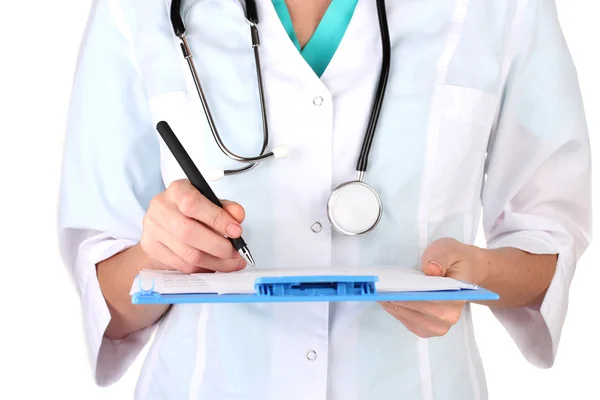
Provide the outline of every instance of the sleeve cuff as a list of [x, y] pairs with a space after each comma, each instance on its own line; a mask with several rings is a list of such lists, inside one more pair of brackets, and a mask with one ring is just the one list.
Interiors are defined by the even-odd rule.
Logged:
[[130, 241], [112, 239], [107, 240], [97, 237], [86, 240], [82, 244], [78, 268], [88, 277], [88, 279], [81, 294], [84, 328], [88, 356], [95, 382], [98, 386], [105, 387], [117, 382], [127, 371], [149, 340], [154, 330], [153, 326], [140, 330], [121, 340], [110, 340], [103, 335], [110, 321], [110, 313], [102, 293], [95, 271], [96, 264], [133, 245]]
[[541, 303], [535, 307], [526, 307], [507, 309], [491, 309], [492, 313], [507, 331], [527, 361], [538, 368], [550, 368], [554, 364], [562, 330], [567, 312], [569, 289], [574, 273], [574, 258], [570, 249], [563, 249], [555, 243], [550, 234], [543, 232], [520, 232], [505, 236], [489, 245], [488, 248], [492, 249], [506, 247], [516, 248], [534, 254], [559, 254], [555, 274]]

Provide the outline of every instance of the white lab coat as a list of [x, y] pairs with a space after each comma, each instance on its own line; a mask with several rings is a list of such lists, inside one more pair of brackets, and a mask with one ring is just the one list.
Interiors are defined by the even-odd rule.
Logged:
[[[355, 165], [371, 107], [381, 63], [379, 30], [374, 0], [360, 0], [344, 39], [322, 79], [317, 78], [289, 40], [269, 0], [259, 0], [261, 52], [273, 147], [284, 143], [293, 150], [287, 159], [267, 161], [252, 172], [224, 179], [213, 186], [219, 197], [239, 201], [248, 212], [243, 234], [260, 266], [286, 267], [312, 265], [399, 265], [419, 268], [420, 254], [432, 240], [447, 236], [472, 244], [483, 212], [483, 229], [490, 248], [510, 246], [534, 253], [559, 253], [557, 271], [540, 309], [523, 308], [494, 312], [527, 359], [539, 368], [553, 365], [567, 308], [569, 286], [578, 259], [590, 241], [590, 150], [576, 74], [558, 23], [554, 0], [474, 0], [388, 1], [387, 10], [393, 50], [390, 80], [365, 180], [380, 192], [385, 210], [378, 228], [361, 237], [343, 237], [333, 232], [326, 215], [326, 201], [333, 187], [355, 177]], [[239, 166], [219, 152], [207, 127], [189, 72], [170, 28], [167, 0], [95, 0], [78, 62], [65, 144], [60, 201], [59, 236], [62, 255], [79, 289], [90, 362], [98, 385], [109, 385], [120, 378], [150, 338], [154, 326], [116, 342], [102, 337], [110, 317], [95, 274], [95, 264], [138, 242], [142, 229], [141, 220], [151, 198], [184, 174], [158, 138], [154, 124], [167, 120], [201, 169]], [[377, 304], [318, 304], [271, 305], [177, 305], [161, 320], [136, 389], [137, 399], [352, 400], [422, 399], [465, 400], [487, 398], [485, 378], [467, 305], [460, 321], [444, 337], [427, 340], [416, 337]], [[184, 2], [188, 37], [215, 120], [225, 143], [241, 155], [258, 152], [262, 136], [258, 95], [249, 31], [243, 17], [243, 0], [199, 0]], [[310, 229], [316, 221], [323, 227], [319, 233]]]

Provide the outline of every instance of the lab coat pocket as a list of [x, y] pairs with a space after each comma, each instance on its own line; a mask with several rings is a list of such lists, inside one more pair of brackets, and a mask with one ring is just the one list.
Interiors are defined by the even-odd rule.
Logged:
[[434, 108], [437, 112], [437, 118], [432, 119], [432, 128], [429, 133], [427, 162], [431, 172], [431, 179], [427, 182], [428, 198], [428, 220], [440, 221], [456, 213], [470, 210], [481, 185], [488, 141], [493, 124], [497, 106], [497, 96], [485, 92], [469, 88], [447, 85], [440, 89]]

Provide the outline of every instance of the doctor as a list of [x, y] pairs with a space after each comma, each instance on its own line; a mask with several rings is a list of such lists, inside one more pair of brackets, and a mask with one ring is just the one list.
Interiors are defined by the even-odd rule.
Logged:
[[[143, 268], [169, 268], [186, 272], [239, 270], [247, 265], [223, 236], [245, 237], [259, 268], [331, 265], [401, 265], [476, 283], [501, 294], [501, 301], [489, 305], [528, 361], [544, 369], [553, 365], [566, 313], [569, 287], [578, 259], [590, 242], [590, 150], [576, 73], [560, 29], [553, 0], [434, 0], [428, 1], [334, 0], [219, 0], [94, 0], [78, 61], [65, 143], [60, 200], [59, 233], [61, 252], [79, 290], [90, 362], [98, 385], [110, 385], [122, 376], [158, 327], [135, 391], [135, 399], [354, 400], [466, 400], [487, 398], [486, 379], [474, 337], [469, 303], [276, 304], [133, 306], [128, 293], [135, 274]], [[216, 179], [211, 186], [226, 202], [222, 211], [195, 191], [156, 132], [156, 123], [167, 120], [200, 169]], [[350, 200], [341, 211], [331, 210], [332, 192], [346, 182], [363, 182], [337, 199]], [[486, 248], [473, 246], [481, 212]], [[254, 165], [235, 158], [268, 154]]]

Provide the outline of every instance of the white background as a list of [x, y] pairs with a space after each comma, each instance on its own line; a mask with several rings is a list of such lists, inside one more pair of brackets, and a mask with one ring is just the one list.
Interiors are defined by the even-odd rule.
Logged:
[[[120, 382], [108, 388], [99, 388], [94, 385], [87, 362], [77, 294], [59, 258], [55, 231], [56, 207], [63, 136], [71, 83], [79, 45], [91, 0], [1, 0], [0, 6], [0, 204], [0, 399], [58, 398], [63, 399], [131, 399], [141, 359]], [[560, 399], [600, 399], [599, 369], [600, 351], [598, 300], [600, 280], [600, 241], [595, 241], [580, 262], [572, 287], [569, 311], [555, 367], [549, 370], [537, 370], [526, 363], [508, 336], [487, 310], [480, 307], [475, 308], [475, 321], [479, 346], [485, 363], [491, 400]], [[594, 156], [600, 158], [600, 62], [598, 2], [594, 0], [557, 0], [562, 25], [579, 73], [588, 119]], [[595, 231], [600, 231], [600, 208], [596, 206]], [[594, 164], [594, 178], [600, 176], [599, 163]], [[595, 199], [598, 206], [598, 188], [596, 184]]]

